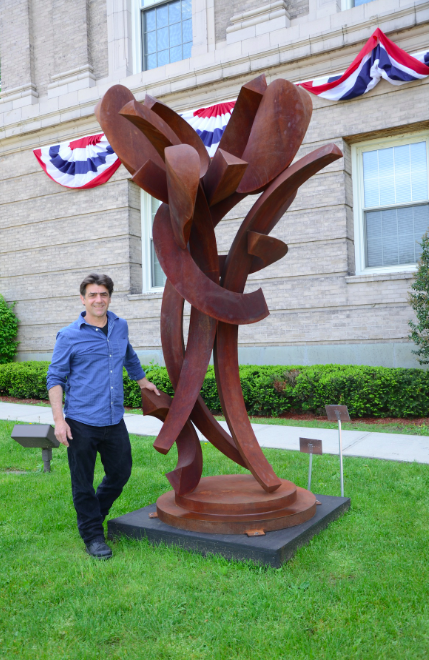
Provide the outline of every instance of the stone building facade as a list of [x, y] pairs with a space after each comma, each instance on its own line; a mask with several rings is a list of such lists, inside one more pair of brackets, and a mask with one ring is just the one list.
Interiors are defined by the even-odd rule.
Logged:
[[[241, 85], [264, 72], [268, 82], [280, 76], [294, 82], [342, 73], [377, 27], [409, 54], [429, 49], [429, 1], [423, 0], [275, 0], [264, 4], [251, 0], [187, 0], [192, 14], [192, 57], [144, 70], [142, 23], [146, 10], [166, 3], [160, 0], [109, 0], [2, 0], [0, 7], [0, 48], [2, 84], [0, 102], [0, 291], [8, 301], [18, 301], [20, 359], [50, 359], [57, 330], [75, 319], [80, 311], [78, 284], [89, 271], [109, 272], [116, 285], [111, 309], [128, 320], [131, 340], [146, 365], [151, 359], [162, 363], [159, 328], [162, 289], [152, 285], [150, 273], [151, 202], [133, 183], [122, 165], [106, 185], [87, 190], [69, 190], [47, 178], [32, 153], [35, 148], [100, 132], [93, 109], [106, 90], [118, 82], [130, 88], [139, 101], [147, 92], [181, 112], [236, 98]], [[313, 118], [298, 157], [328, 142], [336, 143], [345, 155], [306, 183], [273, 234], [290, 245], [286, 258], [249, 278], [248, 291], [262, 286], [271, 314], [261, 323], [240, 328], [240, 359], [245, 363], [273, 364], [350, 363], [395, 366], [417, 366], [407, 336], [412, 311], [407, 300], [417, 257], [404, 257], [396, 264], [368, 260], [368, 236], [365, 231], [362, 191], [362, 153], [426, 143], [429, 137], [428, 78], [397, 87], [383, 81], [372, 91], [352, 101], [332, 102], [313, 96]], [[217, 229], [219, 251], [225, 254], [253, 198], [249, 198], [235, 208]], [[417, 210], [425, 215], [424, 193]], [[400, 235], [395, 249], [403, 243]]]

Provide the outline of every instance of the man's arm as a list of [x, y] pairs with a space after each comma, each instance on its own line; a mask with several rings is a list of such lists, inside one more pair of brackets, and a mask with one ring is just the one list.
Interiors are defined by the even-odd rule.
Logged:
[[55, 435], [58, 441], [68, 447], [69, 446], [68, 439], [73, 439], [69, 425], [65, 421], [62, 406], [63, 393], [67, 379], [70, 373], [71, 346], [69, 341], [59, 332], [57, 336], [51, 363], [49, 366], [47, 376], [47, 387], [55, 424]]
[[131, 380], [136, 380], [136, 381], [141, 389], [146, 389], [154, 392], [160, 397], [160, 393], [156, 386], [146, 378], [145, 373], [142, 368], [137, 355], [129, 341], [128, 342], [124, 363], [124, 365]]
[[61, 385], [54, 385], [49, 391], [49, 398], [52, 409], [55, 427], [55, 435], [58, 441], [68, 447], [69, 445], [68, 439], [72, 440], [72, 435], [71, 430], [64, 418], [62, 406], [63, 392]]

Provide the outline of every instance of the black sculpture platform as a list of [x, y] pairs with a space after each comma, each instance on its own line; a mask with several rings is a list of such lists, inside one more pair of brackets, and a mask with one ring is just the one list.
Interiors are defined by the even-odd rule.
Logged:
[[267, 564], [277, 568], [293, 557], [298, 548], [309, 542], [311, 538], [326, 528], [328, 524], [342, 515], [350, 506], [350, 498], [315, 495], [321, 503], [312, 519], [298, 526], [276, 531], [268, 532], [263, 536], [249, 537], [242, 535], [205, 534], [176, 529], [162, 522], [157, 518], [149, 518], [149, 514], [156, 511], [156, 503], [108, 521], [108, 537], [112, 539], [121, 535], [137, 539], [145, 537], [153, 544], [162, 543], [179, 546], [184, 549], [198, 552], [204, 555], [209, 553], [222, 555], [226, 558], [240, 561], [249, 560], [258, 564]]

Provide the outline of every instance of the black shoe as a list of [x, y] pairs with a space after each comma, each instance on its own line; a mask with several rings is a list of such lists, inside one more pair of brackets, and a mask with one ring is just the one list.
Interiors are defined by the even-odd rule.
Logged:
[[110, 547], [105, 543], [104, 539], [95, 539], [86, 545], [86, 552], [91, 556], [98, 559], [108, 559], [112, 557], [112, 551]]

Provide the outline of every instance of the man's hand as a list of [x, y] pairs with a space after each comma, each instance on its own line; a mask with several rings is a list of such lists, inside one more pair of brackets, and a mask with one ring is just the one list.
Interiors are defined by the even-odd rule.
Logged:
[[59, 442], [67, 447], [69, 446], [68, 440], [73, 440], [72, 435], [70, 427], [64, 419], [62, 419], [55, 423], [55, 436]]
[[160, 393], [156, 386], [145, 377], [144, 378], [137, 381], [137, 382], [141, 389], [147, 389], [147, 390], [155, 392], [160, 397]]

